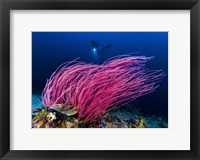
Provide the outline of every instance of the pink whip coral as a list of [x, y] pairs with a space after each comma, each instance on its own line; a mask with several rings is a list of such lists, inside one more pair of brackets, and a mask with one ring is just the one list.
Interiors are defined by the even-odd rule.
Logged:
[[75, 61], [76, 60], [62, 64], [51, 76], [48, 80], [42, 94], [42, 100], [44, 107], [51, 108], [58, 104], [60, 104], [65, 107], [66, 110], [72, 107], [76, 107], [78, 112], [78, 119], [83, 120], [85, 124], [90, 121], [95, 121], [109, 110], [119, 107], [134, 100], [139, 97], [145, 95], [154, 91], [159, 85], [157, 84], [160, 79], [165, 75], [161, 70], [150, 70], [145, 68], [145, 64], [147, 61], [152, 59], [152, 57], [140, 56], [118, 56], [114, 58], [108, 60], [100, 65], [89, 64]]

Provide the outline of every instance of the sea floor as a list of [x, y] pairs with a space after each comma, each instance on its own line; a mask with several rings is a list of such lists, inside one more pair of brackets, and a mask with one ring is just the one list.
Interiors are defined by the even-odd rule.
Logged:
[[57, 111], [49, 110], [45, 109], [40, 101], [40, 96], [38, 95], [33, 95], [32, 100], [32, 127], [35, 128], [168, 128], [168, 121], [166, 117], [164, 117], [157, 115], [152, 114], [146, 115], [148, 114], [142, 114], [139, 109], [132, 107], [134, 106], [127, 105], [123, 107], [108, 112], [97, 121], [98, 122], [87, 124], [82, 124], [84, 123], [78, 121], [76, 117], [76, 112], [73, 110], [65, 114], [61, 113], [56, 110]]

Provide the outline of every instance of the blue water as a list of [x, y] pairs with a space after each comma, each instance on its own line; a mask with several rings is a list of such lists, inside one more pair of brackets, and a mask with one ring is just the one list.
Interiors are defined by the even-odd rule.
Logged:
[[[167, 77], [168, 69], [168, 32], [32, 32], [32, 90], [34, 95], [39, 94], [40, 95], [45, 85], [46, 81], [55, 70], [58, 66], [64, 62], [73, 60], [78, 57], [80, 57], [79, 61], [91, 63], [100, 64], [109, 58], [114, 56], [121, 55], [129, 53], [135, 53], [135, 55], [139, 55], [154, 56], [155, 58], [147, 63], [147, 67], [151, 69], [162, 69], [167, 74], [160, 83], [160, 87], [154, 92], [139, 98], [132, 103], [135, 107], [140, 108], [142, 112], [149, 114], [157, 114], [165, 116], [169, 115], [168, 114], [168, 75]], [[99, 53], [95, 52], [91, 44], [91, 40], [95, 40], [99, 43], [101, 47], [111, 44], [112, 47], [105, 49], [104, 53]]]

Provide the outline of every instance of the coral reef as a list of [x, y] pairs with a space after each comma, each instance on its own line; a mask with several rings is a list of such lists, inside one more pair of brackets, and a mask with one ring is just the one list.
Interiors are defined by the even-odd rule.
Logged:
[[156, 115], [147, 115], [143, 114], [136, 108], [132, 107], [132, 109], [130, 110], [125, 109], [130, 106], [124, 106], [124, 107], [111, 111], [108, 112], [97, 120], [98, 121], [93, 122], [83, 123], [83, 121], [79, 121], [78, 118], [77, 112], [72, 111], [70, 114], [55, 109], [41, 108], [37, 108], [35, 111], [36, 115], [34, 114], [33, 116], [32, 123], [32, 127], [35, 128], [167, 128], [168, 126], [168, 120], [164, 117], [163, 117]]
[[[90, 64], [79, 62], [76, 60], [62, 64], [51, 76], [48, 80], [42, 93], [42, 102], [47, 111], [52, 110], [52, 113], [58, 113], [66, 118], [65, 116], [70, 117], [76, 114], [76, 118], [72, 118], [67, 122], [62, 122], [62, 125], [72, 127], [71, 121], [77, 121], [79, 125], [81, 124], [86, 125], [92, 123], [98, 124], [100, 119], [108, 112], [123, 105], [127, 104], [141, 96], [151, 93], [159, 86], [158, 83], [165, 74], [160, 70], [150, 70], [145, 68], [146, 62], [152, 59], [152, 57], [140, 56], [132, 56], [127, 55], [123, 56], [118, 56], [107, 61], [100, 65]], [[140, 120], [136, 125], [145, 126]], [[49, 119], [45, 118], [45, 119], [50, 125]], [[52, 118], [52, 114], [48, 116]]]

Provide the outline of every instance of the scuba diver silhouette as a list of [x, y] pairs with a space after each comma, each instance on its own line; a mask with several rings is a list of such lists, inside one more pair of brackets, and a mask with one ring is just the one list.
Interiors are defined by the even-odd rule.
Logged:
[[93, 46], [93, 51], [97, 52], [98, 53], [103, 53], [104, 51], [112, 46], [111, 44], [104, 46], [105, 47], [100, 46], [100, 45], [97, 41], [93, 40], [91, 40], [92, 48]]

